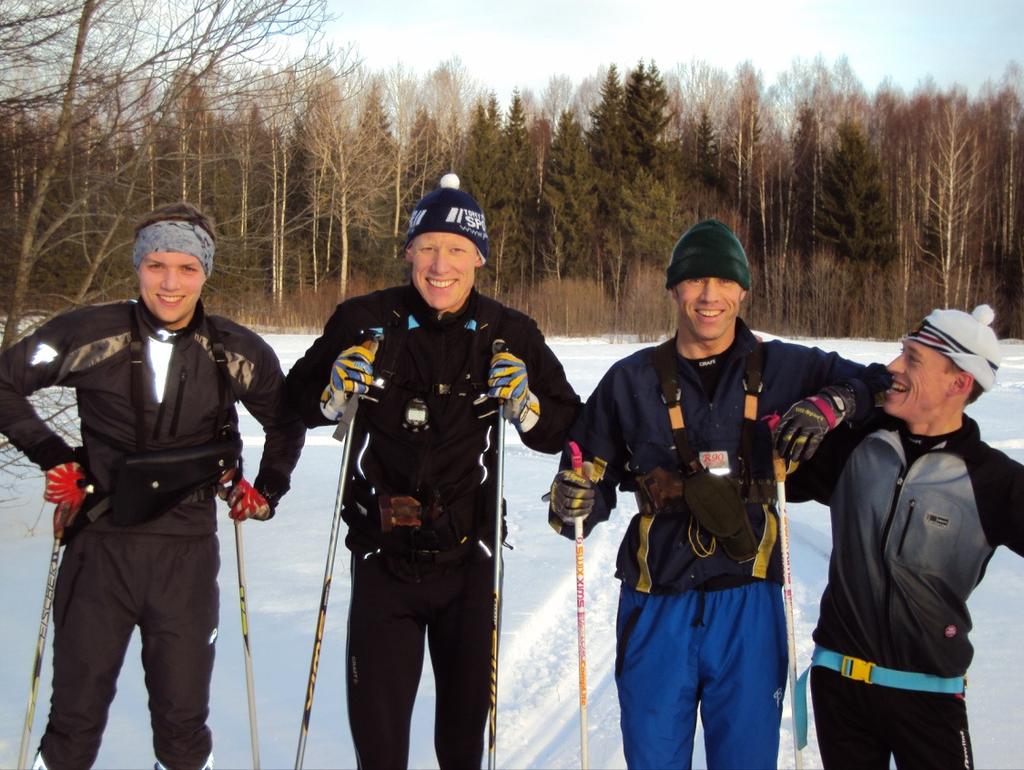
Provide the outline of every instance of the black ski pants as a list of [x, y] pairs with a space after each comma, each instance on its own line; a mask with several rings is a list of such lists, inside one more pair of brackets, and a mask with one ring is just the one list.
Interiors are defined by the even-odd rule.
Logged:
[[54, 601], [54, 651], [53, 690], [49, 720], [39, 748], [48, 770], [77, 770], [91, 767], [97, 755], [126, 650], [134, 627], [139, 626], [155, 756], [168, 770], [198, 770], [212, 753], [212, 735], [206, 724], [219, 608], [218, 586], [219, 550], [216, 536], [180, 537], [123, 533], [94, 533], [87, 530], [77, 535], [66, 548], [60, 569]]
[[347, 691], [349, 720], [359, 767], [365, 770], [391, 770], [408, 767], [410, 724], [424, 657], [424, 637], [428, 643], [436, 690], [434, 742], [440, 770], [463, 770], [480, 767], [483, 753], [483, 735], [488, 712], [493, 594], [493, 561], [483, 558], [427, 575], [418, 583], [394, 577], [379, 554], [366, 558], [352, 554], [352, 583], [347, 652]]
[[854, 681], [824, 667], [813, 667], [811, 673], [811, 686], [816, 734], [823, 764], [827, 770], [888, 770], [892, 756], [897, 768], [918, 770], [926, 768], [970, 768], [974, 766], [964, 697], [958, 695], [940, 694], [897, 689]]

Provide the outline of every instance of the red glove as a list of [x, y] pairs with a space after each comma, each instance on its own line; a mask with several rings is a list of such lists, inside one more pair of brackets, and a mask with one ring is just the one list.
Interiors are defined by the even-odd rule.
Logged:
[[80, 464], [73, 461], [60, 464], [46, 471], [46, 484], [44, 492], [44, 500], [57, 504], [53, 519], [54, 536], [61, 536], [65, 528], [72, 525], [89, 491], [84, 470]]
[[271, 518], [274, 512], [272, 507], [265, 497], [245, 479], [241, 478], [233, 485], [228, 493], [227, 502], [230, 506], [229, 517], [235, 520], [242, 521], [252, 518], [261, 521]]

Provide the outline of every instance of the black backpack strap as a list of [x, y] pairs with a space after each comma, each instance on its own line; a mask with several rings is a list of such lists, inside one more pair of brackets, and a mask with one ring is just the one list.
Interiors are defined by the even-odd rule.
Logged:
[[205, 322], [213, 358], [218, 368], [218, 418], [215, 425], [213, 441], [223, 438], [225, 430], [229, 427], [237, 433], [237, 413], [231, 377], [227, 362], [226, 351], [219, 333], [211, 317], [206, 315]]
[[[411, 316], [401, 305], [395, 306], [389, 302], [387, 292], [381, 292], [381, 306], [380, 317], [385, 319], [382, 326], [383, 338], [374, 357], [374, 370], [384, 381], [386, 387], [393, 382], [397, 371], [399, 358], [405, 349], [405, 343], [410, 330], [409, 325]], [[365, 330], [359, 334], [365, 338], [371, 330]]]
[[136, 451], [140, 452], [145, 451], [146, 445], [144, 410], [144, 390], [145, 350], [134, 305], [129, 305], [131, 339], [129, 344], [131, 401], [135, 412]]
[[699, 459], [687, 440], [684, 417], [681, 406], [681, 392], [678, 381], [677, 359], [674, 335], [655, 348], [653, 353], [654, 363], [661, 387], [663, 401], [667, 407], [673, 439], [682, 472], [687, 475], [697, 472], [701, 469]]
[[[471, 367], [470, 377], [471, 381], [470, 387], [476, 392], [484, 392], [488, 389], [487, 380], [494, 341], [501, 338], [502, 329], [507, 310], [499, 301], [478, 294], [476, 312], [467, 325], [474, 333], [474, 361], [483, 359], [484, 365], [478, 370], [476, 365]], [[475, 379], [478, 375], [482, 376], [480, 380]], [[514, 355], [516, 350], [510, 350]]]

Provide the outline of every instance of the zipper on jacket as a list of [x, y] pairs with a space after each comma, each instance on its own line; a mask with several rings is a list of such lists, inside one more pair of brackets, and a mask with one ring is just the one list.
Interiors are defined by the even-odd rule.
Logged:
[[906, 475], [906, 468], [898, 476], [895, 482], [895, 488], [888, 515], [887, 515], [879, 545], [881, 555], [884, 563], [885, 549], [894, 521], [904, 480]]
[[158, 439], [160, 434], [165, 412], [166, 399], [159, 401], [156, 419], [155, 420], [151, 437], [154, 441]]
[[886, 562], [885, 555], [886, 548], [897, 511], [904, 482], [908, 469], [903, 468], [896, 480], [895, 489], [888, 516], [884, 527], [879, 545], [880, 551], [880, 562], [885, 573], [884, 615], [890, 649], [895, 650], [895, 638], [893, 634], [892, 624], [887, 621], [891, 616], [892, 595], [893, 591], [891, 572]]
[[172, 438], [176, 437], [179, 423], [187, 377], [187, 369], [183, 366], [180, 373], [177, 391], [175, 399], [175, 403], [169, 435]]
[[913, 515], [916, 504], [916, 499], [911, 499], [909, 503], [906, 521], [905, 521], [897, 550], [897, 555], [901, 554]]

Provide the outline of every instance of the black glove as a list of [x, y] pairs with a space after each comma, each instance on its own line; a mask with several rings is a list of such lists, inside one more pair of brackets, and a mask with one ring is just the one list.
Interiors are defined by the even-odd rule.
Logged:
[[845, 385], [836, 385], [824, 388], [817, 394], [793, 404], [782, 417], [774, 429], [774, 446], [779, 456], [790, 463], [798, 463], [813, 456], [825, 434], [837, 426], [849, 414], [856, 411], [856, 395], [852, 387]]
[[580, 470], [566, 469], [556, 474], [550, 489], [550, 512], [565, 524], [573, 525], [576, 518], [586, 518], [593, 511], [595, 498], [595, 483], [590, 477], [586, 467]]
[[542, 499], [549, 501], [549, 521], [556, 530], [560, 529], [556, 522], [573, 526], [577, 519], [584, 519], [593, 512], [596, 495], [596, 485], [604, 476], [607, 464], [602, 458], [596, 457], [588, 461], [582, 461], [582, 452], [573, 459], [575, 467], [561, 470], [556, 474], [549, 491]]

